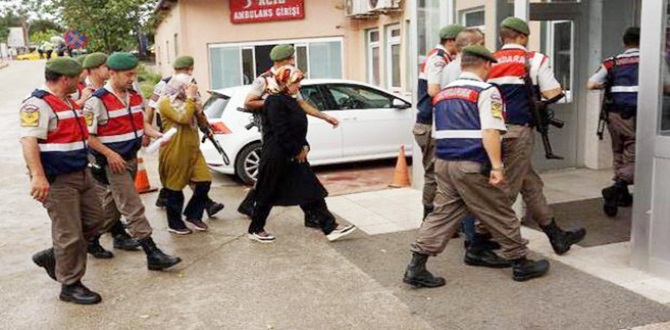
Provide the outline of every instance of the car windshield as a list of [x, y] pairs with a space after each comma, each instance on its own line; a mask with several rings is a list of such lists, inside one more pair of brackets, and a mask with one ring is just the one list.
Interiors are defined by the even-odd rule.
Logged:
[[230, 99], [230, 97], [224, 95], [218, 94], [213, 93], [204, 105], [204, 111], [207, 117], [212, 119], [216, 119], [221, 118], [226, 106]]

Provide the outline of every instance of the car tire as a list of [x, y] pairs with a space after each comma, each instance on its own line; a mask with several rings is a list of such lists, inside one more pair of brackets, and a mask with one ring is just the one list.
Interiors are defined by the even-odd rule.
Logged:
[[257, 177], [260, 161], [261, 145], [260, 140], [249, 144], [242, 149], [238, 155], [235, 162], [235, 175], [247, 185], [254, 185]]

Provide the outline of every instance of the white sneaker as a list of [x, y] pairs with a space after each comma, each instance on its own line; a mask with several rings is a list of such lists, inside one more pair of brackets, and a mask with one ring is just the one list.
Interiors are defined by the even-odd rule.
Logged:
[[258, 233], [254, 233], [248, 234], [249, 239], [262, 243], [272, 243], [275, 241], [275, 237], [272, 235], [266, 232], [260, 232]]
[[330, 234], [326, 235], [327, 239], [332, 242], [340, 239], [356, 231], [356, 227], [353, 225], [349, 225], [340, 229], [336, 229], [331, 232]]

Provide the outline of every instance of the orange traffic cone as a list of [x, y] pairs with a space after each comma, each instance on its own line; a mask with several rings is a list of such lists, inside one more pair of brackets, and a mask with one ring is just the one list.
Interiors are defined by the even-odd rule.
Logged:
[[396, 188], [405, 187], [410, 186], [409, 171], [406, 160], [404, 145], [401, 145], [400, 149], [395, 170], [394, 177], [392, 183], [388, 186]]
[[138, 171], [135, 177], [134, 185], [137, 192], [141, 194], [146, 193], [154, 192], [158, 190], [157, 188], [152, 188], [150, 185], [147, 174], [142, 157], [138, 157]]

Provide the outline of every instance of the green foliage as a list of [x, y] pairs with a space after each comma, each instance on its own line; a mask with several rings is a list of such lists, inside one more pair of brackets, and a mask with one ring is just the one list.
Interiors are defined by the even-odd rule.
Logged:
[[32, 32], [32, 28], [31, 30], [31, 34], [29, 38], [30, 39], [30, 43], [36, 45], [40, 45], [45, 41], [49, 41], [51, 37], [55, 36], [59, 36], [63, 34], [55, 30], [48, 30], [44, 31]]
[[0, 13], [0, 42], [5, 42], [9, 34], [9, 27], [20, 27], [24, 22], [27, 18], [26, 13], [19, 11], [14, 8], [7, 8], [4, 12]]
[[46, 10], [62, 20], [63, 24], [69, 28], [77, 29], [89, 37], [87, 48], [90, 51], [102, 51], [108, 53], [124, 50], [134, 50], [137, 46], [137, 40], [136, 33], [149, 16], [158, 0], [116, 0], [112, 1], [104, 0], [53, 0], [48, 4], [44, 5]]
[[138, 81], [142, 95], [148, 99], [153, 93], [154, 86], [159, 82], [161, 78], [162, 78], [160, 74], [151, 71], [142, 63], [138, 68]]
[[57, 23], [50, 20], [44, 19], [36, 19], [30, 21], [29, 37], [31, 41], [34, 34], [39, 33], [52, 32], [50, 31], [56, 32], [52, 35], [62, 35], [64, 29]]

